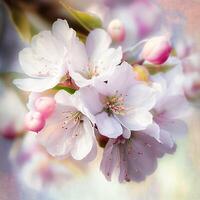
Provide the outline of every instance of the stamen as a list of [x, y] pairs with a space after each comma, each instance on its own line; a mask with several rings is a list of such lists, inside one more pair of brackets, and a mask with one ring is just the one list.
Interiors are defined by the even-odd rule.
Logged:
[[65, 119], [63, 122], [62, 127], [63, 129], [67, 129], [75, 124], [78, 125], [80, 123], [82, 123], [82, 113], [78, 111], [73, 111], [69, 112], [63, 112], [62, 114], [64, 115], [64, 119]]
[[118, 90], [115, 95], [107, 97], [106, 96], [105, 103], [105, 107], [104, 109], [109, 115], [114, 114], [124, 115], [125, 113], [124, 98], [122, 95], [123, 94], [118, 94]]
[[89, 64], [88, 68], [87, 77], [90, 79], [92, 79], [92, 77], [100, 75], [99, 74], [98, 70], [99, 71], [98, 67], [93, 65], [94, 64]]

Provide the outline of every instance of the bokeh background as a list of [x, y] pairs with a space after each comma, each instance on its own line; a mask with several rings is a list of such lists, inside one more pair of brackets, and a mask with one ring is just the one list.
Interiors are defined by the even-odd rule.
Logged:
[[[121, 184], [114, 178], [112, 182], [107, 182], [99, 170], [99, 158], [87, 165], [86, 164], [69, 160], [62, 162], [52, 158], [38, 146], [30, 133], [25, 136], [19, 132], [22, 125], [23, 119], [26, 108], [24, 103], [27, 98], [25, 94], [14, 88], [12, 81], [16, 74], [11, 72], [20, 72], [20, 67], [18, 61], [18, 53], [28, 42], [22, 40], [12, 22], [10, 17], [11, 12], [2, 0], [0, 3], [0, 70], [1, 74], [0, 79], [0, 129], [1, 133], [0, 138], [0, 200], [55, 200], [80, 200], [107, 200], [111, 199], [136, 200], [200, 200], [200, 108], [199, 106], [200, 98], [192, 102], [186, 119], [189, 128], [188, 133], [184, 138], [177, 140], [177, 151], [172, 155], [168, 155], [159, 160], [157, 170], [143, 182], [139, 183], [129, 183]], [[157, 6], [161, 12], [161, 16], [174, 26], [180, 26], [179, 31], [183, 32], [192, 40], [195, 45], [195, 51], [198, 53], [200, 46], [200, 0], [158, 0], [156, 1], [149, 1]], [[5, 1], [10, 5], [14, 5], [12, 8], [28, 4], [28, 6], [23, 7], [35, 26], [40, 30], [48, 28], [48, 23], [52, 23], [56, 17], [62, 17], [66, 14], [57, 7], [58, 1], [49, 0], [15, 1]], [[102, 5], [102, 1], [98, 0], [69, 0], [68, 3], [74, 7], [83, 10], [87, 10], [96, 9], [96, 13], [102, 16], [106, 10], [98, 9], [98, 5]], [[105, 5], [112, 9], [117, 5], [123, 6], [128, 5], [130, 1], [114, 1], [108, 1]], [[19, 133], [18, 137], [13, 136], [13, 128], [12, 123]], [[145, 12], [139, 10], [137, 13], [145, 18]], [[37, 10], [38, 17], [32, 16], [33, 10]], [[5, 131], [2, 127], [6, 128], [8, 135], [4, 135]], [[46, 20], [41, 21], [39, 17], [41, 17]], [[101, 149], [99, 149], [99, 155], [101, 155]], [[26, 167], [22, 166], [25, 162]], [[118, 11], [119, 16], [121, 11]]]

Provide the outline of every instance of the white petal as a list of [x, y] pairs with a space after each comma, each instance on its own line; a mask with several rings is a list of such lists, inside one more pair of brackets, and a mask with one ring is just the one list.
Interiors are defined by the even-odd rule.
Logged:
[[152, 123], [152, 116], [150, 112], [149, 112], [145, 109], [136, 109], [129, 112], [125, 115], [118, 115], [117, 117], [119, 120], [127, 129], [136, 131], [140, 130], [144, 130], [146, 127]]
[[109, 117], [107, 113], [103, 112], [99, 114], [97, 114], [95, 120], [96, 118], [96, 124], [98, 129], [101, 134], [110, 138], [116, 138], [121, 135], [122, 135], [123, 132], [122, 127], [119, 122], [115, 118], [111, 116]]
[[56, 19], [58, 20], [54, 22], [52, 26], [52, 33], [57, 39], [62, 41], [64, 45], [65, 44], [67, 46], [71, 45], [71, 41], [75, 39], [76, 35], [75, 31], [73, 29], [69, 28], [69, 26], [66, 20], [58, 19]]
[[127, 139], [129, 139], [131, 135], [131, 131], [123, 127], [123, 137]]
[[32, 92], [29, 96], [28, 100], [27, 107], [29, 110], [35, 110], [35, 105], [34, 104], [36, 99], [42, 95], [39, 93]]
[[157, 113], [162, 113], [165, 117], [170, 119], [171, 118], [178, 118], [183, 116], [183, 114], [185, 114], [188, 108], [188, 103], [184, 96], [180, 95], [176, 95], [172, 96], [165, 97], [156, 105], [156, 109], [155, 107]]
[[79, 135], [76, 139], [76, 141], [72, 148], [71, 153], [72, 157], [77, 160], [81, 160], [87, 156], [90, 152], [92, 149], [94, 140], [93, 135], [94, 137], [94, 129], [90, 121], [85, 117], [83, 119], [83, 123], [78, 126], [80, 126], [79, 131]]
[[52, 88], [58, 84], [60, 80], [60, 77], [55, 77], [53, 78], [34, 79], [29, 78], [23, 79], [15, 79], [13, 82], [17, 87], [25, 91], [39, 92], [43, 92], [44, 91]]
[[128, 89], [134, 84], [135, 84], [134, 76], [135, 76], [131, 66], [128, 63], [124, 62], [119, 66], [115, 67], [115, 68], [112, 74], [111, 74], [107, 77], [107, 81], [105, 82], [99, 81], [101, 82], [96, 82], [94, 87], [102, 94], [109, 96], [110, 95], [115, 95], [117, 90], [120, 94], [126, 93], [127, 89]]
[[96, 59], [95, 66], [98, 66], [98, 69], [103, 72], [105, 71], [105, 72], [111, 68], [115, 67], [120, 64], [122, 57], [122, 52], [121, 47], [116, 48], [118, 49], [110, 48], [108, 49], [99, 56], [99, 57], [97, 61]]
[[155, 138], [156, 140], [160, 142], [160, 138], [159, 140], [160, 136], [160, 128], [157, 124], [153, 122], [152, 124], [148, 126], [145, 130], [142, 131], [142, 133], [144, 133], [150, 136]]
[[[57, 62], [65, 55], [66, 51], [66, 49], [63, 43], [55, 38], [50, 31], [43, 31], [33, 37], [31, 42], [31, 46], [33, 51], [37, 56], [38, 59], [41, 60], [45, 60], [50, 62], [51, 63], [58, 64]], [[54, 66], [55, 68], [58, 66]]]
[[73, 41], [72, 46], [70, 49], [70, 53], [71, 52], [69, 55], [70, 61], [70, 69], [75, 72], [85, 73], [87, 71], [88, 67], [88, 58], [87, 53], [85, 47], [83, 43], [77, 39]]
[[156, 99], [156, 95], [155, 90], [146, 85], [142, 83], [138, 83], [138, 84], [133, 85], [130, 89], [127, 94], [126, 102], [125, 103], [126, 107], [130, 109], [135, 108], [144, 108], [148, 110], [149, 110], [155, 105]]
[[169, 147], [172, 148], [174, 144], [173, 138], [172, 138], [171, 134], [167, 131], [163, 129], [161, 129], [160, 132], [160, 139], [161, 143], [165, 144]]
[[89, 154], [85, 157], [84, 156], [84, 160], [83, 158], [82, 161], [87, 162], [89, 162], [95, 159], [97, 155], [97, 145], [95, 141], [93, 141], [93, 145], [91, 150]]
[[160, 122], [162, 123], [160, 125], [162, 129], [166, 130], [174, 137], [178, 137], [183, 136], [187, 133], [188, 129], [188, 128], [185, 122], [181, 120], [177, 119], [172, 120]]
[[94, 115], [102, 111], [103, 110], [103, 106], [100, 100], [100, 97], [96, 90], [92, 87], [84, 87], [86, 88], [82, 88], [78, 91], [80, 96], [81, 100], [86, 108], [92, 113], [90, 114], [94, 114]]
[[37, 77], [38, 76], [38, 72], [42, 70], [45, 65], [47, 65], [47, 62], [44, 60], [38, 59], [36, 55], [33, 52], [31, 48], [25, 48], [19, 52], [19, 62], [23, 71], [28, 75], [33, 77]]
[[63, 105], [70, 106], [74, 107], [74, 105], [72, 101], [72, 95], [71, 95], [65, 91], [63, 90], [61, 90], [55, 94], [55, 98], [56, 102]]
[[54, 156], [60, 156], [58, 157], [64, 156], [68, 156], [73, 146], [75, 137], [73, 137], [73, 128], [74, 128], [76, 124], [73, 120], [71, 122], [67, 128], [63, 126], [65, 118], [65, 117], [62, 112], [69, 112], [72, 110], [69, 108], [65, 108], [67, 107], [57, 105], [56, 112], [48, 119], [44, 128], [43, 130], [38, 133], [37, 138], [41, 144], [45, 147], [50, 154]]
[[69, 69], [69, 73], [72, 78], [78, 87], [79, 86], [80, 88], [85, 87], [91, 85], [92, 85], [92, 81], [91, 79], [87, 79], [79, 72], [75, 72], [70, 65]]
[[96, 29], [92, 31], [91, 31], [87, 38], [86, 43], [87, 55], [88, 53], [89, 59], [93, 62], [95, 62], [96, 58], [98, 58], [104, 51], [108, 49], [111, 43], [111, 39], [108, 33], [102, 29]]

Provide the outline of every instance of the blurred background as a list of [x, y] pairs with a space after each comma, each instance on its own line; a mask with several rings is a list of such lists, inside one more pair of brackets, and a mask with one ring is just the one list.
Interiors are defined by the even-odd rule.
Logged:
[[[113, 199], [134, 200], [200, 200], [200, 194], [200, 81], [200, 56], [199, 52], [200, 44], [200, 0], [157, 0], [153, 1], [147, 0], [68, 0], [63, 1], [49, 0], [6, 0], [0, 2], [0, 200], [62, 200], [66, 199], [71, 200], [103, 200]], [[183, 87], [190, 103], [190, 108], [185, 119], [189, 128], [187, 135], [177, 141], [177, 151], [172, 155], [167, 155], [159, 160], [157, 170], [142, 183], [128, 183], [120, 184], [114, 177], [111, 183], [106, 180], [99, 170], [99, 166], [102, 149], [98, 150], [98, 157], [92, 162], [87, 164], [70, 160], [57, 160], [48, 155], [35, 139], [34, 134], [23, 132], [23, 117], [27, 110], [26, 106], [27, 94], [16, 89], [12, 83], [13, 78], [21, 76], [18, 60], [18, 53], [23, 47], [27, 46], [32, 36], [42, 30], [48, 29], [57, 18], [65, 18], [83, 40], [88, 33], [70, 14], [68, 7], [96, 14], [102, 20], [102, 26], [106, 29], [114, 18], [120, 19], [124, 24], [127, 32], [125, 41], [120, 43], [124, 49], [131, 43], [133, 44], [144, 38], [159, 34], [166, 30], [173, 33], [173, 44], [177, 49], [177, 53], [182, 62], [184, 68]]]

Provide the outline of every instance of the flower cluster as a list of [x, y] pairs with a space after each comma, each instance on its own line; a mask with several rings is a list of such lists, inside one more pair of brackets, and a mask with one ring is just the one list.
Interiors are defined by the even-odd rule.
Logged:
[[[20, 52], [19, 59], [22, 69], [29, 78], [14, 80], [14, 84], [19, 88], [25, 91], [31, 92], [27, 106], [29, 110], [25, 117], [25, 125], [26, 129], [37, 133], [37, 139], [52, 156], [63, 158], [70, 156], [76, 160], [92, 161], [96, 156], [97, 144], [105, 149], [103, 155], [100, 169], [109, 181], [113, 171], [119, 169], [119, 181], [141, 181], [155, 170], [158, 158], [167, 153], [174, 153], [175, 147], [174, 138], [178, 135], [186, 133], [187, 128], [181, 117], [186, 110], [187, 103], [181, 89], [177, 86], [176, 81], [177, 70], [181, 71], [180, 61], [170, 55], [172, 48], [169, 37], [164, 35], [145, 40], [143, 47], [137, 59], [132, 64], [126, 60], [121, 47], [112, 46], [112, 35], [101, 29], [92, 30], [84, 43], [76, 36], [76, 32], [69, 27], [66, 20], [57, 20], [53, 25], [51, 31], [44, 31], [33, 37], [30, 47], [26, 48]], [[154, 66], [156, 73], [151, 74], [148, 66]], [[118, 41], [122, 36], [120, 32], [119, 39], [115, 33], [113, 38]], [[164, 74], [160, 68], [167, 68]]]

